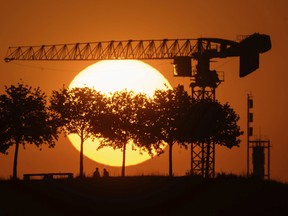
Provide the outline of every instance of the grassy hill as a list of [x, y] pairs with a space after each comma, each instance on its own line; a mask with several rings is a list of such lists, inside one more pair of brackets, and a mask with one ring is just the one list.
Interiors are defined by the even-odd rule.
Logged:
[[46, 181], [42, 180], [18, 181], [0, 181], [0, 215], [84, 215], [178, 215], [283, 215], [288, 214], [288, 185], [279, 182], [271, 181], [264, 181], [233, 176], [227, 176], [223, 175], [213, 179], [203, 179], [195, 177], [168, 177], [150, 176], [128, 177], [114, 177], [95, 179], [88, 178], [84, 179], [62, 179]]

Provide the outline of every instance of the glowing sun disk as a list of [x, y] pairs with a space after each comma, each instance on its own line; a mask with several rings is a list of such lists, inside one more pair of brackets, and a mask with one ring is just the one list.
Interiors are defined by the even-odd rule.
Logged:
[[[157, 70], [151, 66], [141, 61], [133, 60], [109, 60], [105, 61], [101, 61], [90, 66], [81, 71], [73, 80], [70, 84], [68, 88], [79, 87], [90, 87], [105, 94], [112, 93], [116, 91], [120, 91], [125, 89], [134, 91], [136, 93], [146, 93], [148, 97], [153, 95], [156, 89], [166, 89], [171, 88], [171, 86], [165, 77]], [[93, 160], [99, 163], [112, 166], [122, 166], [122, 158], [123, 154], [121, 150], [117, 150], [107, 147], [96, 151], [97, 146], [99, 145], [99, 141], [89, 139], [84, 142], [84, 155]], [[132, 143], [128, 143], [126, 151], [126, 166], [133, 165], [146, 161], [151, 158], [148, 154], [144, 152], [140, 154], [138, 149], [132, 151]], [[75, 148], [79, 151], [80, 149], [80, 140], [79, 136], [75, 134], [67, 136]]]

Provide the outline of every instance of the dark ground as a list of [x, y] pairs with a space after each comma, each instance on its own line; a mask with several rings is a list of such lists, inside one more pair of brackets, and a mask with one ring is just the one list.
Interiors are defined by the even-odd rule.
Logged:
[[288, 185], [273, 181], [264, 181], [233, 176], [221, 176], [214, 179], [207, 180], [194, 177], [172, 177], [143, 176], [141, 177], [110, 177], [106, 179], [74, 179], [68, 180], [62, 179], [46, 181], [42, 180], [18, 181], [0, 181], [0, 216], [5, 215], [49, 215], [53, 216], [58, 215], [144, 215], [248, 215], [288, 215]]

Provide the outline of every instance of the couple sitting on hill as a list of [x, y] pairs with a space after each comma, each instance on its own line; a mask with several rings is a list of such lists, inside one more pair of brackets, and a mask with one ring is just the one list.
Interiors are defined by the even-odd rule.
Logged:
[[[97, 167], [94, 172], [93, 175], [94, 178], [99, 178], [100, 177], [100, 173], [98, 167]], [[103, 172], [103, 177], [109, 177], [109, 173], [104, 167]]]

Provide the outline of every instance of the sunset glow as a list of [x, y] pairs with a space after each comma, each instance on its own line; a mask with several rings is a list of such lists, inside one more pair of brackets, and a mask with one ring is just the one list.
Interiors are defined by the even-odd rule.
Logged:
[[108, 60], [106, 61], [101, 61], [90, 66], [81, 71], [78, 75], [74, 78], [69, 87], [82, 87], [86, 86], [95, 88], [95, 89], [104, 93], [119, 91], [124, 90], [122, 89], [132, 90], [136, 93], [141, 92], [145, 93], [151, 97], [156, 89], [171, 88], [170, 84], [164, 76], [157, 70], [151, 66], [141, 61], [133, 60]]
[[[287, 0], [269, 1], [237, 1], [236, 5], [228, 1], [116, 1], [56, 1], [1, 1], [1, 59], [0, 63], [1, 73], [1, 94], [6, 94], [5, 88], [22, 82], [45, 93], [48, 107], [51, 93], [70, 86], [92, 86], [104, 92], [114, 91], [122, 88], [138, 89], [146, 87], [150, 95], [154, 85], [163, 86], [160, 77], [165, 77], [173, 87], [181, 85], [188, 94], [199, 93], [191, 89], [200, 68], [214, 75], [215, 70], [222, 82], [215, 89], [215, 99], [223, 104], [227, 103], [240, 115], [239, 126], [244, 133], [240, 138], [242, 142], [239, 147], [231, 149], [216, 145], [213, 170], [217, 173], [247, 174], [248, 154], [249, 116], [247, 110], [247, 94], [253, 95], [254, 105], [251, 111], [253, 115], [253, 135], [250, 140], [260, 138], [271, 140], [271, 161], [270, 178], [288, 183], [288, 156], [288, 138], [287, 133], [288, 111], [287, 59], [288, 25]], [[41, 151], [33, 144], [25, 144], [25, 148], [19, 147], [18, 170], [18, 177], [23, 179], [23, 174], [30, 173], [69, 172], [79, 175], [79, 152], [65, 135], [61, 133], [54, 149], [42, 144]], [[168, 175], [169, 150], [162, 154], [137, 165], [127, 167], [126, 175]], [[258, 56], [249, 48], [254, 44], [257, 48], [260, 43], [247, 43], [247, 52], [241, 51], [237, 53], [231, 46], [256, 33], [270, 35], [272, 44], [271, 50]], [[186, 149], [176, 143], [173, 147], [173, 168], [174, 176], [184, 176], [191, 168], [191, 146]], [[96, 166], [102, 171], [106, 167], [112, 176], [120, 175], [121, 167], [110, 167], [93, 161], [102, 151], [96, 151], [96, 143], [90, 144], [88, 140], [84, 145], [84, 151], [91, 151], [91, 159], [84, 157], [84, 171], [86, 176], [92, 176]], [[13, 173], [15, 145], [11, 145], [6, 154], [0, 154], [0, 178], [9, 179]], [[131, 64], [122, 71], [120, 62], [133, 62], [128, 60], [134, 58], [145, 62], [137, 62], [142, 65], [148, 63], [162, 73], [150, 73], [157, 78], [146, 80], [146, 66], [136, 73]], [[179, 71], [175, 72], [177, 61], [186, 63], [186, 56], [191, 57], [191, 77], [181, 77]], [[255, 59], [257, 64], [252, 64], [254, 69], [259, 62], [259, 68], [247, 76], [239, 77], [241, 63]], [[103, 155], [109, 162], [118, 160], [109, 153], [109, 157]], [[201, 56], [208, 58], [199, 62], [208, 65], [199, 67], [198, 63]], [[250, 167], [253, 171], [253, 158], [249, 158]], [[17, 50], [16, 55], [10, 55], [12, 50]], [[212, 54], [218, 58], [209, 59]], [[199, 76], [197, 82], [205, 79]], [[226, 57], [233, 54], [241, 56]], [[135, 157], [140, 155], [135, 151]], [[269, 156], [265, 153], [265, 160]]]
[[[143, 62], [135, 60], [109, 60], [107, 61], [101, 61], [90, 66], [81, 71], [73, 80], [70, 84], [68, 88], [88, 86], [106, 94], [111, 92], [120, 91], [125, 89], [132, 90], [136, 93], [145, 93], [151, 97], [156, 89], [166, 89], [171, 88], [171, 86], [164, 76], [159, 71], [147, 64]], [[102, 164], [113, 166], [122, 166], [122, 154], [121, 150], [116, 150], [107, 147], [96, 151], [96, 149], [99, 144], [98, 140], [93, 141], [89, 139], [84, 142], [84, 155], [93, 160]], [[127, 145], [126, 154], [126, 165], [134, 165], [145, 161], [151, 158], [147, 153], [140, 154], [138, 149], [132, 151], [132, 143]], [[80, 149], [80, 140], [79, 135], [73, 134], [68, 136], [69, 139], [75, 148], [79, 151]]]

